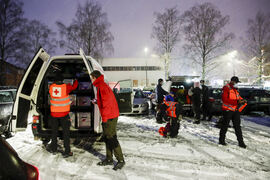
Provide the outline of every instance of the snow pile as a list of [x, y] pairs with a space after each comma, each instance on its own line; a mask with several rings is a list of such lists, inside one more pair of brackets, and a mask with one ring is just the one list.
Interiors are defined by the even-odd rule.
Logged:
[[198, 125], [194, 125], [189, 117], [181, 121], [180, 131], [178, 137], [174, 139], [164, 138], [159, 135], [157, 131], [162, 125], [156, 124], [153, 116], [142, 117], [128, 116], [119, 116], [118, 133], [120, 143], [122, 147], [126, 162], [124, 169], [119, 171], [113, 171], [111, 166], [104, 167], [100, 167], [95, 164], [105, 157], [105, 151], [104, 144], [98, 142], [85, 144], [81, 144], [76, 147], [72, 145], [73, 156], [64, 160], [60, 154], [53, 155], [44, 150], [40, 141], [34, 141], [31, 131], [28, 129], [24, 132], [19, 132], [12, 138], [8, 140], [23, 160], [36, 166], [40, 169], [41, 178], [46, 180], [55, 179], [63, 180], [72, 179], [113, 179], [117, 180], [124, 179], [163, 179], [205, 179], [209, 180], [222, 179], [270, 179], [270, 139], [269, 128], [259, 129], [257, 125], [252, 131], [252, 122], [247, 122], [248, 126], [243, 125], [243, 131], [244, 139], [248, 147], [247, 149], [238, 148], [234, 131], [231, 127], [227, 134], [227, 141], [228, 145], [224, 147], [217, 144], [218, 140], [219, 129], [215, 128], [212, 122], [204, 122]]

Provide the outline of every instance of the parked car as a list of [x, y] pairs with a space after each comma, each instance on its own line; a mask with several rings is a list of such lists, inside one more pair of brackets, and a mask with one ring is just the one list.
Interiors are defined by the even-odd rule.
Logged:
[[7, 179], [34, 180], [39, 180], [39, 172], [38, 168], [32, 165], [25, 162], [19, 157], [17, 153], [4, 138], [0, 136], [0, 165], [1, 163], [0, 170], [0, 179], [4, 179], [9, 180]]
[[[265, 114], [270, 114], [270, 92], [264, 89], [252, 88], [239, 88], [239, 92], [241, 97], [247, 100], [247, 105], [245, 109], [244, 109], [242, 113], [246, 114], [251, 112], [252, 111], [261, 111], [267, 113]], [[222, 111], [221, 106], [222, 108], [222, 89], [220, 88], [213, 88], [209, 90], [209, 94], [210, 100], [212, 103], [212, 109], [213, 113], [221, 113]]]
[[[14, 131], [21, 128], [25, 129], [28, 123], [32, 122], [32, 129], [35, 139], [41, 139], [45, 145], [50, 140], [51, 130], [51, 125], [48, 121], [50, 112], [49, 99], [49, 86], [53, 81], [56, 74], [55, 71], [61, 71], [66, 83], [72, 83], [74, 79], [78, 80], [79, 84], [78, 88], [71, 93], [70, 97], [72, 100], [70, 116], [71, 120], [70, 135], [71, 138], [79, 138], [92, 136], [102, 132], [101, 119], [97, 105], [93, 105], [90, 100], [97, 97], [96, 96], [97, 89], [92, 85], [90, 78], [90, 73], [94, 70], [98, 70], [104, 75], [106, 81], [106, 75], [98, 62], [89, 56], [85, 56], [84, 52], [80, 49], [80, 54], [74, 55], [67, 55], [50, 57], [41, 47], [32, 60], [25, 73], [19, 86], [14, 105], [12, 116], [12, 130]], [[131, 101], [131, 96], [132, 92], [119, 91], [116, 94], [120, 112], [132, 112]], [[60, 128], [59, 137], [62, 133]], [[125, 81], [120, 82], [124, 83]]]
[[16, 92], [17, 91], [15, 87], [2, 86], [1, 88], [0, 86], [0, 134], [3, 134], [7, 136], [9, 133], [9, 127], [8, 129], [9, 122], [12, 112], [12, 108], [15, 100]]
[[209, 100], [211, 104], [211, 113], [214, 114], [221, 114], [222, 112], [222, 88], [209, 88]]
[[138, 89], [134, 89], [134, 97], [132, 110], [132, 114], [149, 114], [149, 101], [148, 97], [144, 94], [142, 90]]
[[244, 113], [248, 113], [252, 111], [261, 111], [267, 114], [270, 114], [270, 92], [264, 89], [252, 88], [239, 88], [239, 92], [242, 98], [246, 99], [248, 104], [246, 108], [244, 109]]

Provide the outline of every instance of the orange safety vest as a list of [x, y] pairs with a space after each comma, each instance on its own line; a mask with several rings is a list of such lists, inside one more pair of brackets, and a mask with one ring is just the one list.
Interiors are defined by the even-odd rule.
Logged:
[[49, 89], [50, 97], [50, 105], [51, 112], [69, 112], [70, 110], [70, 106], [71, 102], [69, 96], [66, 92], [67, 88], [67, 85], [65, 84], [58, 85], [56, 84], [52, 84]]
[[[243, 104], [242, 105], [238, 107], [237, 105], [233, 105], [228, 103], [224, 103], [223, 101], [222, 108], [223, 110], [236, 111], [238, 110], [240, 113], [247, 105], [247, 103]], [[242, 98], [237, 90], [232, 89], [229, 84], [224, 85], [227, 86], [229, 89], [229, 99], [235, 100], [239, 101], [238, 100], [242, 99]]]
[[174, 117], [175, 119], [176, 115], [176, 106], [174, 106], [178, 103], [176, 102], [168, 101], [164, 101], [164, 105], [165, 103], [167, 107], [168, 105], [168, 108], [166, 110], [167, 115], [171, 117]]

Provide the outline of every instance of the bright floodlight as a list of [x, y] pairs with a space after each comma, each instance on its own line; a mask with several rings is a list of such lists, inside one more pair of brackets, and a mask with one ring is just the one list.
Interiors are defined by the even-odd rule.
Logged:
[[145, 54], [146, 53], [148, 52], [148, 48], [146, 46], [144, 49]]

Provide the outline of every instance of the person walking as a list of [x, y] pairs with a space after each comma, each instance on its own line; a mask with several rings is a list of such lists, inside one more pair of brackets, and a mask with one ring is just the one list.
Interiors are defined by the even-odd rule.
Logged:
[[77, 80], [74, 81], [73, 85], [63, 83], [63, 77], [61, 73], [60, 72], [55, 75], [54, 83], [49, 86], [50, 102], [50, 109], [51, 113], [49, 118], [50, 118], [51, 123], [52, 127], [52, 135], [51, 137], [52, 141], [50, 145], [46, 147], [48, 151], [54, 154], [57, 152], [57, 136], [59, 125], [60, 124], [61, 124], [63, 131], [64, 146], [65, 150], [63, 153], [63, 157], [65, 158], [73, 155], [73, 154], [70, 149], [70, 116], [69, 118], [70, 106], [71, 102], [69, 97], [69, 93], [77, 88], [78, 84]]
[[230, 121], [231, 120], [232, 120], [234, 129], [235, 129], [235, 133], [238, 141], [238, 145], [243, 148], [247, 148], [243, 140], [242, 132], [240, 124], [241, 123], [240, 116], [240, 112], [244, 109], [247, 104], [247, 101], [242, 98], [239, 93], [237, 89], [237, 83], [239, 83], [240, 82], [238, 77], [234, 76], [231, 79], [230, 83], [226, 84], [223, 88], [222, 100], [223, 102], [222, 107], [223, 115], [223, 119], [221, 123], [221, 126], [219, 138], [219, 144], [224, 145], [226, 145], [225, 138], [226, 134]]
[[208, 120], [209, 122], [212, 118], [211, 110], [211, 106], [209, 102], [209, 90], [207, 86], [206, 87], [205, 82], [206, 81], [202, 80], [200, 82], [202, 89], [202, 103], [201, 110], [202, 108], [203, 119], [201, 120], [205, 121], [208, 115]]
[[194, 124], [200, 124], [201, 108], [201, 101], [202, 95], [201, 97], [202, 92], [200, 88], [200, 83], [198, 82], [194, 82], [194, 87], [190, 87], [192, 88], [188, 91], [193, 91], [188, 93], [191, 94], [192, 104], [193, 111], [195, 115], [195, 119]]
[[123, 168], [125, 164], [124, 158], [122, 152], [122, 150], [117, 138], [116, 128], [119, 114], [119, 110], [117, 102], [113, 92], [109, 86], [104, 82], [104, 76], [99, 72], [101, 71], [94, 70], [90, 75], [92, 82], [95, 87], [97, 87], [97, 99], [91, 102], [93, 103], [97, 103], [102, 119], [103, 136], [104, 138], [106, 149], [106, 159], [102, 161], [97, 164], [99, 166], [113, 165], [113, 153], [118, 161], [116, 165], [115, 165], [113, 169], [116, 170]]

